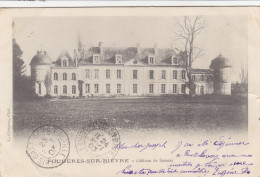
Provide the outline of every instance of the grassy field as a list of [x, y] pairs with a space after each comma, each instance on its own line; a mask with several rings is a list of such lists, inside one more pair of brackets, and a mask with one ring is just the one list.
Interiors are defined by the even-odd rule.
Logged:
[[50, 124], [59, 126], [68, 129], [73, 129], [75, 130], [84, 125], [90, 120], [101, 119], [109, 119], [116, 127], [136, 130], [137, 129], [148, 129], [152, 128], [171, 129], [178, 131], [195, 130], [212, 131], [235, 130], [247, 130], [248, 119], [247, 116], [247, 99], [230, 96], [215, 97], [211, 96], [189, 98], [183, 97], [164, 96], [164, 97], [130, 98], [94, 98], [81, 100], [77, 99], [43, 100], [20, 102], [14, 102], [14, 132], [15, 136], [22, 135], [24, 131], [34, 129], [42, 125]]

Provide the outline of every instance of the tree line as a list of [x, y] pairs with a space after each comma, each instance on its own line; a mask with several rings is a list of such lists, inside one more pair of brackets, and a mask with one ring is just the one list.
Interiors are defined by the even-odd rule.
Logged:
[[31, 81], [31, 77], [25, 75], [26, 70], [26, 66], [22, 58], [23, 52], [20, 47], [17, 43], [15, 39], [13, 37], [12, 41], [13, 45], [13, 88], [13, 99], [16, 100], [24, 100], [31, 99], [33, 96], [33, 89]]

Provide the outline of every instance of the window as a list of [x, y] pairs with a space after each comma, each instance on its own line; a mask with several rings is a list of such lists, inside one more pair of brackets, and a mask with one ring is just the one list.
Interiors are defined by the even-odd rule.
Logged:
[[221, 92], [224, 93], [226, 93], [225, 89], [226, 90], [225, 88], [225, 84], [223, 84], [221, 88]]
[[86, 93], [90, 93], [90, 84], [86, 84], [85, 87], [85, 91]]
[[182, 70], [182, 79], [185, 79], [186, 77], [186, 71], [184, 70]]
[[137, 79], [138, 78], [137, 75], [137, 70], [133, 70], [133, 79]]
[[100, 70], [96, 69], [94, 71], [94, 79], [98, 79], [99, 77], [99, 71]]
[[173, 93], [177, 93], [177, 84], [173, 84]]
[[121, 93], [121, 84], [117, 84], [117, 93]]
[[58, 73], [55, 72], [54, 75], [54, 80], [58, 80]]
[[99, 85], [98, 84], [94, 84], [94, 92], [97, 93], [99, 92]]
[[90, 69], [86, 69], [86, 78], [89, 79], [91, 78], [91, 73]]
[[166, 92], [166, 88], [165, 90], [166, 86], [165, 84], [161, 84], [161, 93], [165, 93]]
[[99, 56], [98, 55], [94, 55], [93, 58], [93, 63], [96, 64], [100, 63]]
[[152, 94], [154, 90], [154, 85], [153, 84], [149, 84], [149, 93]]
[[207, 80], [209, 82], [213, 81], [213, 79], [212, 75], [208, 75]]
[[41, 83], [39, 83], [39, 94], [41, 94]]
[[204, 81], [205, 80], [204, 75], [201, 75], [201, 81]]
[[110, 93], [110, 84], [106, 84], [106, 93]]
[[72, 94], [76, 94], [76, 86], [74, 84], [72, 87]]
[[186, 88], [185, 84], [182, 84], [181, 87], [181, 93], [185, 93], [185, 88]]
[[200, 94], [204, 94], [204, 86], [201, 86], [200, 89]]
[[54, 87], [54, 94], [58, 94], [58, 86], [56, 84]]
[[162, 74], [161, 79], [166, 79], [166, 70], [162, 70]]
[[117, 70], [117, 79], [121, 79], [121, 70]]
[[149, 64], [154, 64], [154, 57], [150, 56], [149, 59]]
[[149, 77], [150, 79], [154, 79], [154, 70], [150, 70], [149, 73]]
[[110, 79], [110, 70], [108, 68], [106, 71], [106, 78], [109, 79]]
[[116, 55], [116, 64], [121, 64], [122, 62], [122, 56], [120, 55]]
[[176, 65], [178, 62], [176, 57], [172, 57], [172, 64]]
[[63, 62], [63, 66], [67, 66], [67, 60], [63, 60], [62, 64]]
[[63, 73], [63, 80], [67, 80], [67, 73]]
[[177, 70], [173, 70], [173, 79], [177, 79]]
[[194, 75], [192, 75], [192, 81], [195, 82], [196, 78], [196, 76]]
[[63, 87], [63, 94], [67, 94], [67, 86], [65, 84]]
[[72, 73], [72, 80], [76, 80], [76, 74], [74, 73]]
[[133, 84], [133, 93], [137, 93], [137, 84]]

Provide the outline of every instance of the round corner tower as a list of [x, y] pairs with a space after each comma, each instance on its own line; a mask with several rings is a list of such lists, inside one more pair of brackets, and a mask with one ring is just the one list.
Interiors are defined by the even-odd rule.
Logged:
[[41, 96], [45, 96], [47, 93], [48, 95], [48, 87], [49, 87], [47, 83], [50, 79], [51, 73], [51, 66], [52, 62], [51, 58], [47, 55], [46, 51], [44, 51], [40, 50], [42, 51], [37, 51], [37, 53], [32, 59], [30, 64], [31, 66], [31, 74], [32, 82], [34, 89], [36, 95]]
[[216, 94], [231, 95], [231, 67], [232, 67], [228, 59], [224, 57], [220, 54], [219, 56], [212, 60], [210, 67], [213, 71], [213, 81], [214, 93]]

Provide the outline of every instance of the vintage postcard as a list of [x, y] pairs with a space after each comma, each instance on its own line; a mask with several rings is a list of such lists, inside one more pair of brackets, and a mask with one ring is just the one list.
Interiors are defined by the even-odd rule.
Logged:
[[125, 176], [200, 177], [204, 176], [227, 177], [260, 177], [260, 78], [260, 9], [255, 7], [111, 7], [97, 8], [25, 8], [1, 9], [0, 14], [1, 32], [0, 36], [1, 88], [1, 117], [0, 176], [7, 177], [66, 177], [121, 177]]

